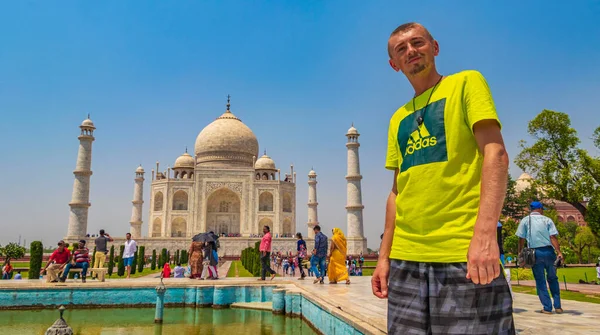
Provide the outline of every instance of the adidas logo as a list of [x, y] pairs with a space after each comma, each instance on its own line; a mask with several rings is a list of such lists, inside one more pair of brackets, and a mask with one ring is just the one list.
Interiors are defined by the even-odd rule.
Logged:
[[412, 155], [416, 151], [420, 150], [424, 148], [435, 146], [437, 143], [437, 139], [435, 136], [431, 136], [429, 132], [425, 126], [425, 123], [421, 123], [416, 130], [412, 132], [407, 142], [407, 146], [405, 151], [405, 155]]

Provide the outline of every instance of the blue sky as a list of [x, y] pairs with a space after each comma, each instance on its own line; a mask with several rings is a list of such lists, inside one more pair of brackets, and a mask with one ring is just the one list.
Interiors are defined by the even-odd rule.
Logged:
[[[319, 219], [325, 228], [346, 227], [345, 203], [346, 141], [344, 134], [353, 121], [360, 132], [365, 229], [370, 247], [377, 247], [383, 226], [385, 203], [393, 175], [384, 169], [387, 123], [394, 110], [412, 97], [412, 90], [403, 75], [395, 72], [387, 64], [386, 43], [390, 32], [401, 23], [415, 20], [426, 25], [442, 47], [437, 66], [444, 75], [471, 68], [481, 71], [488, 80], [502, 121], [505, 139], [511, 158], [518, 154], [518, 140], [527, 139], [526, 123], [544, 108], [567, 112], [587, 149], [598, 155], [589, 138], [600, 120], [595, 99], [600, 88], [600, 28], [594, 21], [600, 14], [599, 1], [578, 1], [566, 6], [557, 1], [502, 2], [454, 1], [405, 2], [397, 1], [234, 1], [191, 2], [130, 1], [80, 2], [17, 1], [0, 3], [0, 158], [0, 168], [4, 176], [0, 198], [0, 243], [21, 239], [41, 239], [49, 245], [66, 234], [80, 123], [90, 112], [97, 128], [93, 151], [91, 201], [88, 229], [91, 233], [101, 228], [120, 236], [129, 230], [134, 171], [140, 163], [149, 171], [157, 160], [168, 166], [189, 146], [191, 152], [198, 133], [224, 111], [227, 93], [232, 95], [232, 109], [257, 135], [261, 152], [265, 149], [284, 172], [292, 162], [298, 172], [297, 203], [297, 231], [306, 232], [307, 173], [313, 165], [318, 174]], [[149, 181], [145, 183], [144, 233], [147, 229]], [[513, 164], [510, 171], [516, 178], [520, 172]]]

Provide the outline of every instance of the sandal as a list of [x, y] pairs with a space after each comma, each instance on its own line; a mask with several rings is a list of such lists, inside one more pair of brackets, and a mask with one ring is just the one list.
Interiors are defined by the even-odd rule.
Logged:
[[347, 280], [346, 281], [346, 285], [350, 285], [350, 283], [351, 283], [349, 279]]

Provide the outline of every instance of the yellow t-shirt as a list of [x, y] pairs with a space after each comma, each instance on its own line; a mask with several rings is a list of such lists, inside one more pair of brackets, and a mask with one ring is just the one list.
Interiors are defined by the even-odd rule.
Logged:
[[470, 70], [451, 75], [443, 79], [433, 91], [429, 104], [425, 106], [433, 87], [415, 98], [416, 113], [412, 100], [397, 110], [390, 121], [386, 162], [386, 169], [399, 169], [397, 181], [398, 194], [396, 200], [396, 223], [390, 258], [418, 262], [437, 262], [450, 263], [467, 261], [467, 253], [478, 212], [483, 155], [479, 151], [472, 129], [476, 122], [487, 119], [497, 120], [500, 125], [489, 87], [480, 72]]

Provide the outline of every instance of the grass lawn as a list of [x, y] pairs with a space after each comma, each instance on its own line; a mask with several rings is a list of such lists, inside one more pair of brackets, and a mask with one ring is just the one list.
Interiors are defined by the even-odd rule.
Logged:
[[227, 277], [236, 277], [236, 267], [240, 278], [241, 277], [253, 277], [253, 275], [242, 266], [241, 261], [232, 261], [232, 263], [228, 272]]
[[[131, 275], [130, 278], [137, 278], [142, 277], [153, 274], [157, 274], [160, 273], [161, 269], [156, 268], [158, 269], [152, 270], [150, 269], [150, 265], [148, 267], [143, 269], [143, 273], [142, 271], [141, 273], [136, 271], [136, 273]], [[115, 279], [125, 279], [126, 277], [125, 275], [121, 277], [120, 278], [117, 274], [117, 267], [115, 267], [112, 276], [108, 277], [108, 274], [106, 274], [106, 278]]]
[[[581, 293], [561, 290], [560, 296], [562, 300], [571, 300], [591, 303], [600, 304], [600, 295], [588, 294]], [[520, 286], [512, 285], [513, 291], [519, 293], [524, 293], [528, 294], [537, 295], [535, 287]]]
[[[579, 279], [584, 280], [587, 273], [587, 278], [589, 282], [596, 280], [596, 269], [593, 267], [582, 267], [572, 268], [568, 267], [566, 268], [559, 268], [557, 272], [558, 277], [560, 283], [564, 283], [565, 278], [567, 283], [579, 283]], [[520, 280], [534, 280], [530, 269], [525, 269], [519, 268], [518, 271]], [[513, 268], [511, 270], [511, 281], [516, 282], [517, 278], [517, 269]]]

